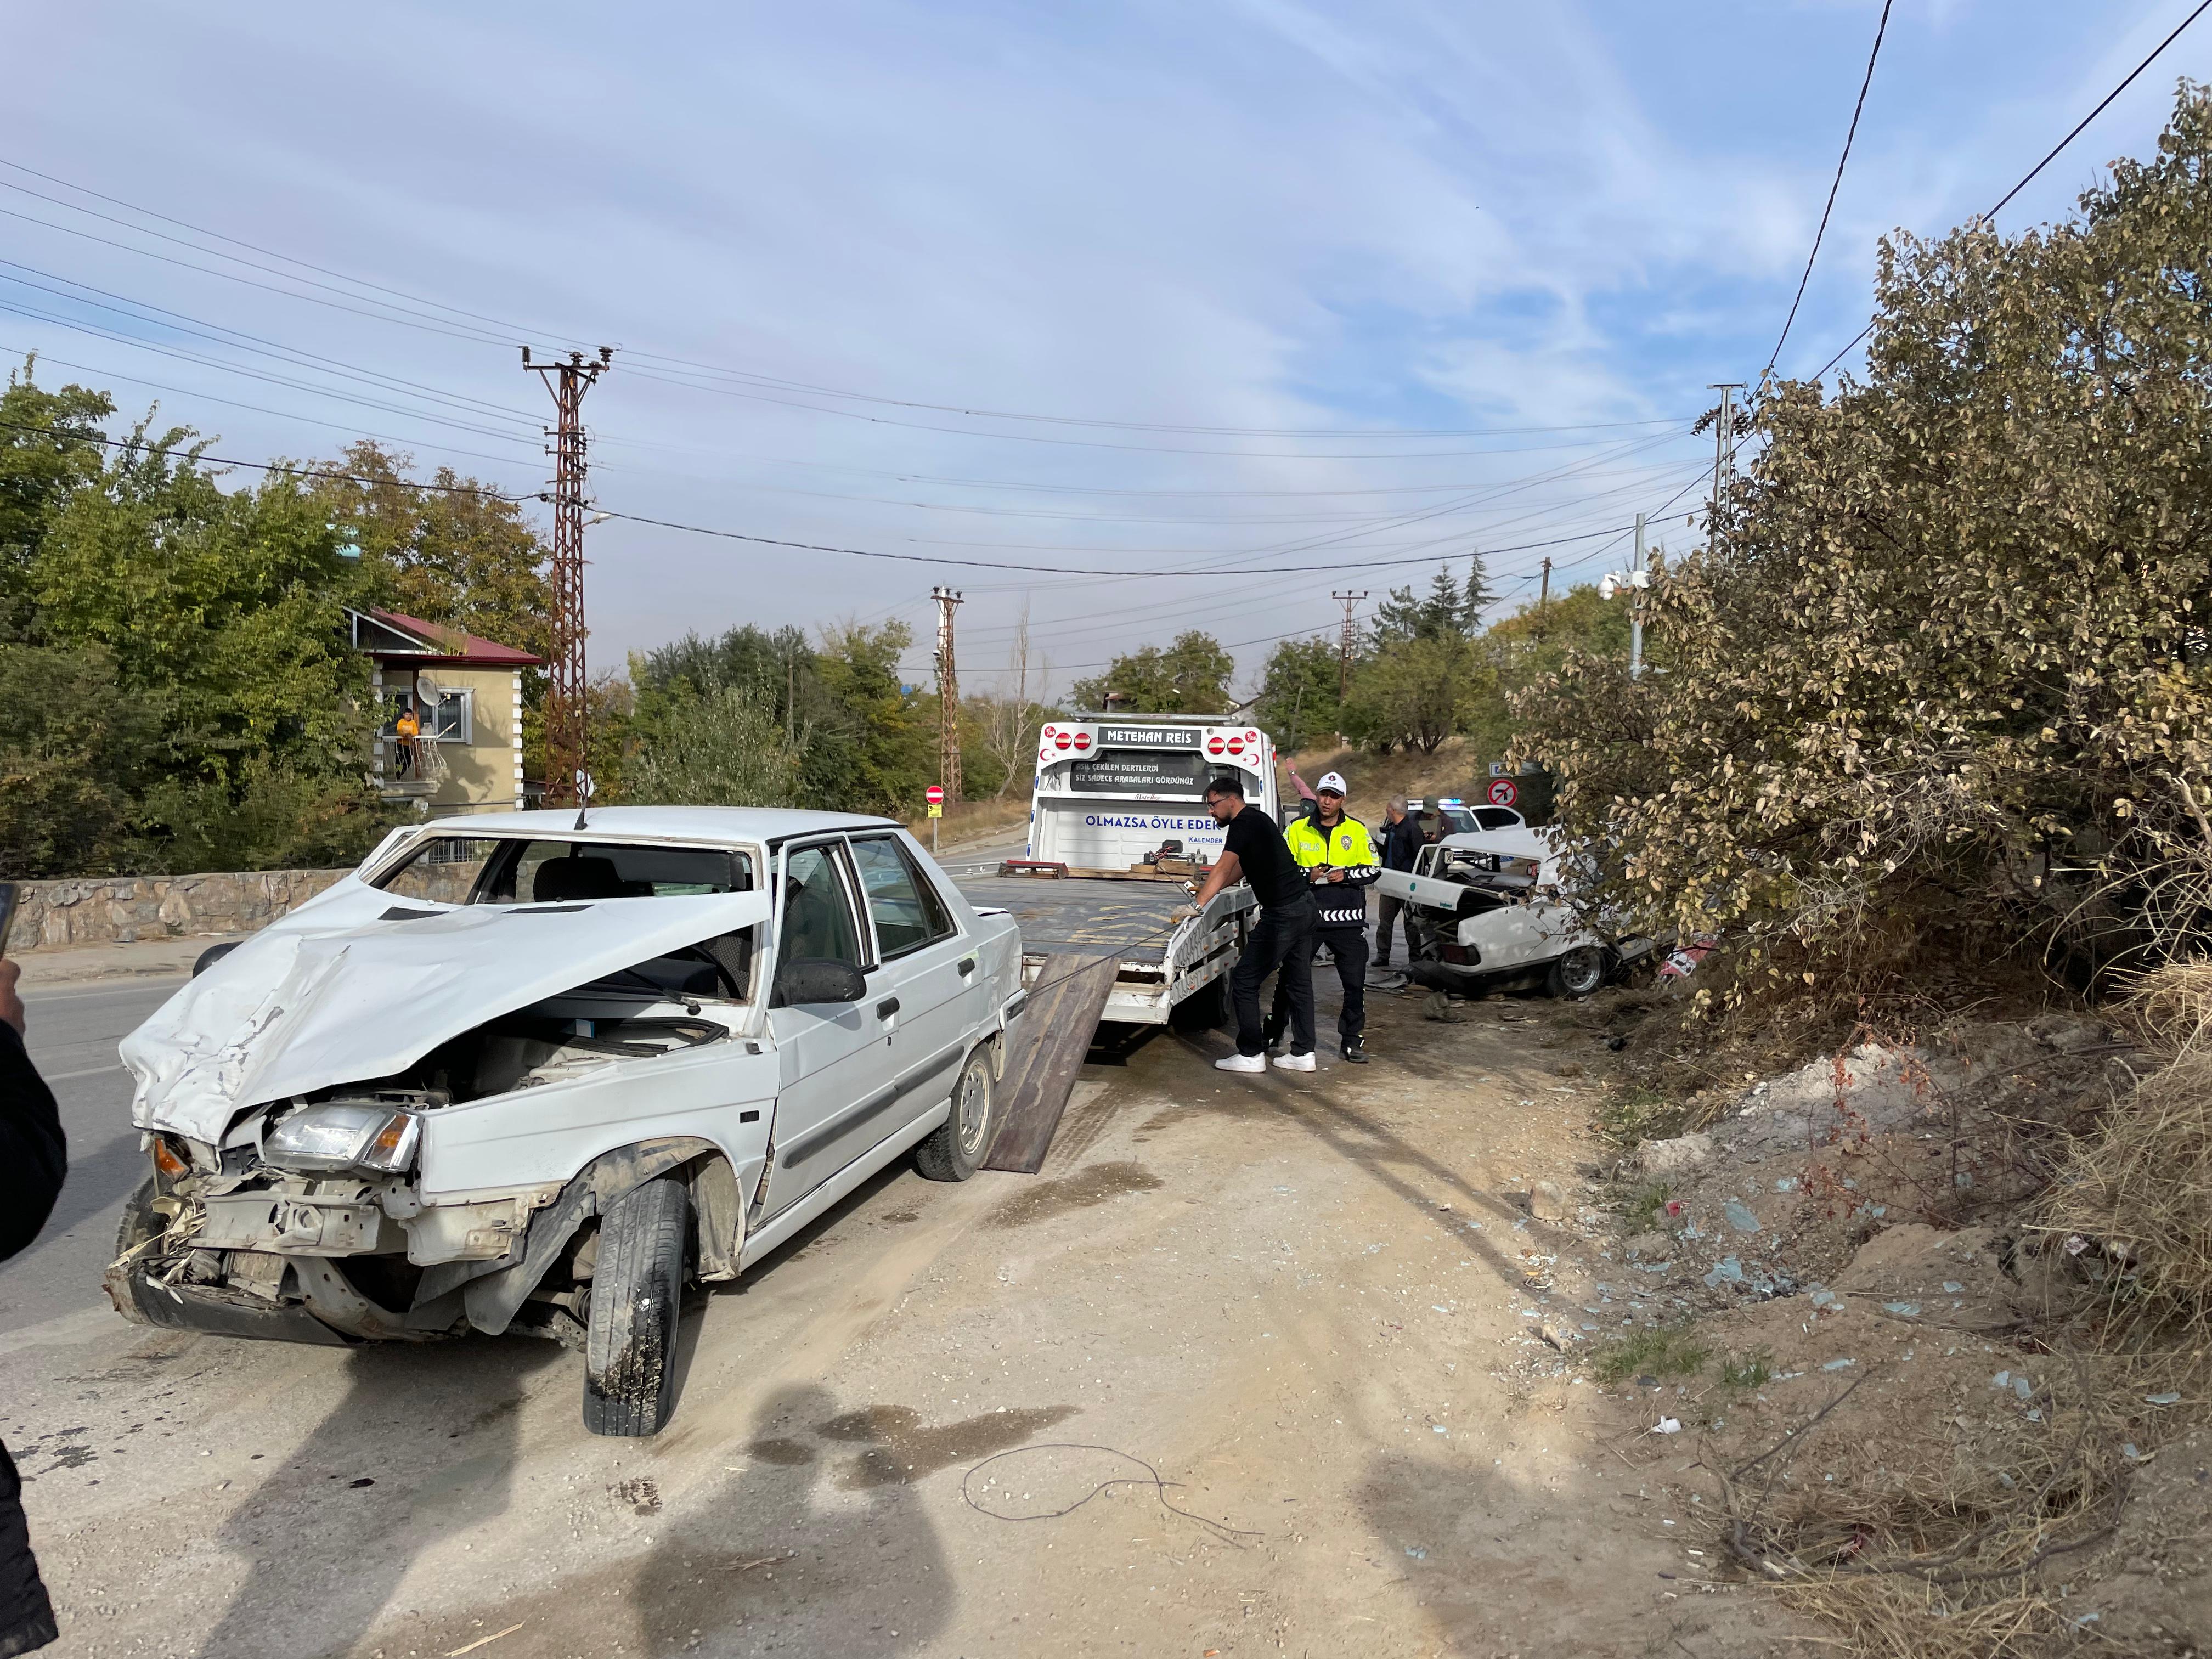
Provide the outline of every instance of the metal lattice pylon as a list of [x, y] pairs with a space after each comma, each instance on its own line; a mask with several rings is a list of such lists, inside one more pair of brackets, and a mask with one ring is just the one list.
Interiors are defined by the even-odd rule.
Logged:
[[571, 352], [566, 361], [534, 363], [527, 346], [521, 350], [526, 370], [539, 374], [555, 399], [557, 424], [546, 429], [556, 468], [550, 502], [552, 507], [551, 617], [546, 726], [547, 775], [544, 799], [551, 806], [576, 801], [579, 777], [587, 765], [588, 690], [583, 581], [583, 539], [587, 439], [580, 417], [582, 397], [611, 361], [611, 348], [600, 347], [597, 362], [587, 362], [581, 352]]

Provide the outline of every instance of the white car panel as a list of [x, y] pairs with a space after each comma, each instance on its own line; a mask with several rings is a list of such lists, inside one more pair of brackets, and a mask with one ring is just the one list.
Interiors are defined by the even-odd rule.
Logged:
[[193, 979], [119, 1045], [121, 1056], [137, 1079], [132, 1121], [141, 1128], [167, 1129], [214, 1143], [240, 1109], [352, 1081], [392, 1075], [443, 1042], [491, 1019], [635, 963], [765, 921], [769, 898], [758, 891], [674, 898], [623, 898], [544, 906], [442, 907], [374, 897], [410, 919], [351, 921], [365, 887], [319, 912], [327, 926], [272, 926]]
[[613, 1060], [582, 1076], [438, 1109], [424, 1114], [420, 1190], [426, 1204], [495, 1188], [562, 1184], [601, 1154], [649, 1139], [695, 1136], [720, 1148], [742, 1172], [748, 1161], [757, 1168], [767, 1146], [778, 1085], [776, 1056], [733, 1037], [650, 1058]]

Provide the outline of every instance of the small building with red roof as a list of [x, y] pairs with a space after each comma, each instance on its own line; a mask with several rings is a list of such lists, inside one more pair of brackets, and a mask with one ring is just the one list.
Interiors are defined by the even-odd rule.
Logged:
[[521, 809], [530, 804], [523, 763], [524, 676], [543, 666], [543, 658], [452, 627], [387, 610], [348, 611], [352, 643], [374, 663], [372, 683], [380, 715], [372, 757], [374, 777], [384, 799], [416, 801], [433, 817]]

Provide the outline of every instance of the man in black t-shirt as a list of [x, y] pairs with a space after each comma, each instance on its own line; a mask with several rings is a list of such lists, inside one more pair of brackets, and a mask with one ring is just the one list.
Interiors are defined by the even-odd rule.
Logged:
[[1315, 1022], [1310, 940], [1318, 913], [1307, 876], [1292, 857], [1280, 830], [1265, 811], [1246, 804], [1241, 781], [1231, 774], [1217, 777], [1206, 787], [1209, 811], [1227, 830], [1224, 849], [1195, 895], [1199, 908], [1241, 878], [1249, 884], [1261, 906], [1229, 981], [1237, 1027], [1237, 1053], [1217, 1061], [1218, 1069], [1256, 1073], [1267, 1069], [1265, 1034], [1259, 1000], [1260, 988], [1271, 972], [1279, 971], [1289, 1020], [1290, 1050], [1273, 1062], [1279, 1070], [1314, 1072]]

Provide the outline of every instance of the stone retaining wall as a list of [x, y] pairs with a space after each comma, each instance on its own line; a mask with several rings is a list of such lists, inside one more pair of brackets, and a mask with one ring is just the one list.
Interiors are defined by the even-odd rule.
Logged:
[[18, 911], [9, 935], [10, 953], [198, 934], [232, 934], [255, 932], [348, 874], [346, 870], [295, 870], [270, 872], [202, 873], [173, 877], [127, 877], [28, 882], [19, 886]]

